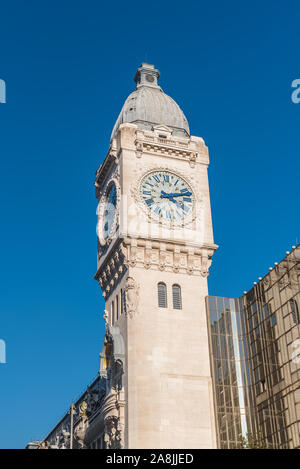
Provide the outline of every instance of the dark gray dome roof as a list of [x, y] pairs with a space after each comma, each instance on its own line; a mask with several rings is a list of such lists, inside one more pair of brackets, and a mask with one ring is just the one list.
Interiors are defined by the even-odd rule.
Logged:
[[159, 75], [159, 71], [155, 69], [153, 65], [143, 63], [136, 73], [135, 78], [137, 85], [137, 89], [129, 95], [124, 104], [120, 114], [116, 122], [112, 132], [111, 138], [114, 138], [120, 124], [127, 122], [137, 124], [139, 128], [151, 130], [154, 125], [162, 124], [168, 126], [173, 129], [173, 134], [179, 136], [189, 136], [190, 132], [187, 120], [183, 112], [174, 100], [163, 92], [163, 90], [158, 86], [157, 81]]

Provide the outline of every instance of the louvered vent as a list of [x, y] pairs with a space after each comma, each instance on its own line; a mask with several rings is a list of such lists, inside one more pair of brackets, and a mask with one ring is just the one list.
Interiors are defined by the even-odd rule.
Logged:
[[178, 285], [174, 285], [172, 286], [173, 302], [173, 308], [176, 309], [182, 309], [181, 289], [182, 288]]
[[168, 307], [167, 306], [167, 296], [166, 285], [162, 282], [158, 284], [158, 306], [164, 308]]

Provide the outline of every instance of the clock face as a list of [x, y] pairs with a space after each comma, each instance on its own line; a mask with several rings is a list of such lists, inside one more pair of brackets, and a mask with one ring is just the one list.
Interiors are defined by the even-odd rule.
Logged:
[[117, 205], [117, 192], [116, 187], [113, 182], [109, 187], [108, 191], [107, 191], [105, 199], [104, 204], [102, 204], [102, 209], [100, 209], [100, 219], [101, 217], [100, 223], [99, 238], [100, 244], [104, 244], [111, 233], [115, 221], [115, 217]]
[[168, 171], [154, 171], [145, 176], [142, 181], [140, 187], [140, 196], [144, 204], [147, 206], [150, 213], [157, 216], [162, 219], [172, 222], [177, 222], [182, 221], [192, 212], [194, 204], [194, 195], [190, 186], [180, 177], [175, 174]]

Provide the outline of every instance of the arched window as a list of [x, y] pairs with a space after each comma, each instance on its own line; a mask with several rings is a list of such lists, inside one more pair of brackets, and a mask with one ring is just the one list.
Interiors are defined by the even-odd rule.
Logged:
[[173, 308], [176, 309], [182, 309], [182, 303], [181, 292], [181, 288], [179, 285], [175, 284], [172, 286], [173, 304]]
[[123, 291], [121, 288], [120, 295], [120, 304], [121, 302], [120, 309], [120, 313], [122, 316], [123, 312]]
[[111, 324], [114, 325], [115, 318], [115, 314], [114, 301], [112, 301], [111, 308]]
[[118, 321], [119, 315], [119, 298], [117, 294], [116, 299], [116, 321]]
[[163, 308], [167, 308], [167, 291], [165, 283], [161, 282], [159, 283], [158, 284], [158, 306]]
[[300, 318], [298, 306], [296, 300], [292, 299], [290, 301], [291, 311], [294, 323], [297, 324], [299, 324], [300, 322]]

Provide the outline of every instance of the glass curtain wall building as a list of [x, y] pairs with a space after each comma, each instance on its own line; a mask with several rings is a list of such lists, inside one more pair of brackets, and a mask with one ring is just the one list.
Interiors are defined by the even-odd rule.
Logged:
[[247, 293], [241, 298], [207, 297], [207, 310], [209, 322], [210, 351], [214, 390], [214, 397], [219, 448], [235, 448], [240, 446], [242, 437], [248, 440], [255, 438], [268, 448], [300, 448], [300, 319], [299, 315], [300, 293], [300, 248], [298, 244], [293, 250]]

